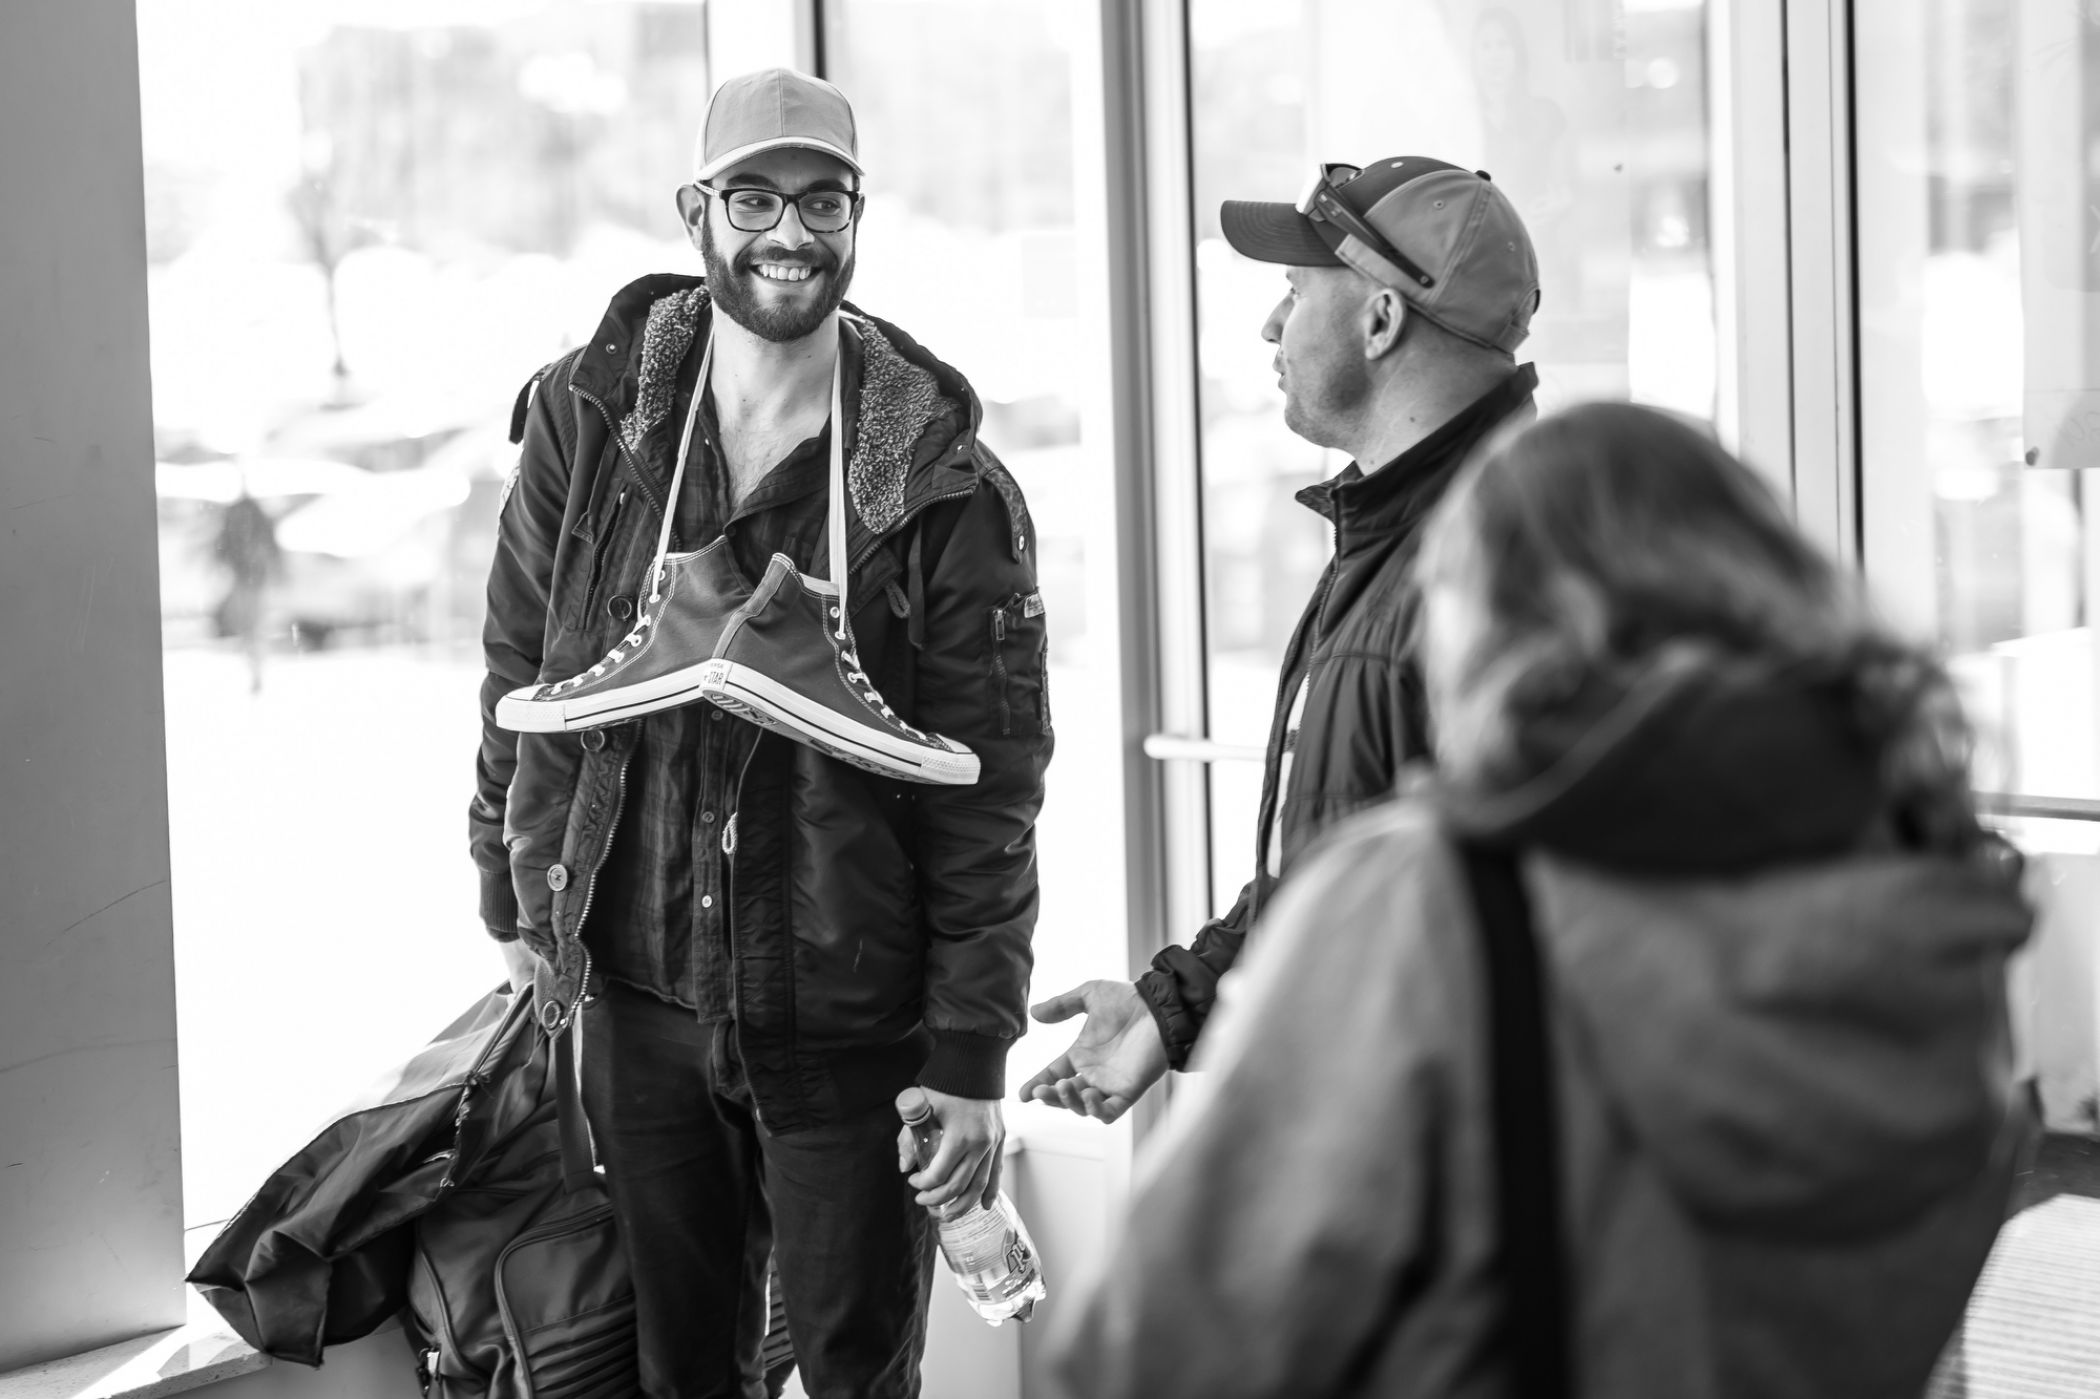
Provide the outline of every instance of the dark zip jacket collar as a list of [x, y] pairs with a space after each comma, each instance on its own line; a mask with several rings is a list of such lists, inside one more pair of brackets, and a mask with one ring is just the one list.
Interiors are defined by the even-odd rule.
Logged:
[[1337, 531], [1336, 552], [1343, 559], [1361, 549], [1375, 546], [1416, 525], [1440, 499], [1446, 485], [1478, 443], [1529, 399], [1538, 384], [1535, 367], [1525, 363], [1442, 426], [1377, 470], [1367, 473], [1354, 461], [1334, 477], [1298, 492], [1297, 500], [1329, 520]]

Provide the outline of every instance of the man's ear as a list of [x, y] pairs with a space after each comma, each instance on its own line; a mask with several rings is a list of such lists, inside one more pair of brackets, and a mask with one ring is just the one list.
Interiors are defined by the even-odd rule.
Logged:
[[1380, 288], [1364, 305], [1362, 316], [1364, 339], [1364, 353], [1367, 360], [1377, 360], [1392, 352], [1399, 344], [1409, 312], [1402, 295], [1390, 288]]
[[701, 247], [703, 222], [707, 215], [708, 197], [695, 184], [685, 184], [678, 188], [675, 195], [675, 201], [689, 240], [696, 249]]

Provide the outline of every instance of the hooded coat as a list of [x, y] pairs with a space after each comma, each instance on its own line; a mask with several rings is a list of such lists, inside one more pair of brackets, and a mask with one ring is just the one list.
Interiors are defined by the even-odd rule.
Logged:
[[1506, 1309], [1498, 1265], [1482, 950], [1454, 835], [1516, 844], [1543, 964], [1555, 1074], [1575, 1393], [1626, 1399], [1916, 1399], [1959, 1318], [1999, 1226], [2030, 1125], [2013, 1092], [2003, 969], [2031, 924], [2011, 850], [1993, 842], [1962, 858], [1907, 847], [1841, 694], [1815, 684], [1748, 687], [1681, 675], [1612, 707], [1535, 778], [1501, 793], [1419, 792], [1347, 826], [1280, 895], [1204, 1046], [1216, 1083], [1195, 1112], [1171, 1118], [1143, 1169], [1124, 1233], [1052, 1345], [1072, 1393], [1093, 1399], [1262, 1396], [1499, 1396], [1512, 1392], [1496, 1334]]

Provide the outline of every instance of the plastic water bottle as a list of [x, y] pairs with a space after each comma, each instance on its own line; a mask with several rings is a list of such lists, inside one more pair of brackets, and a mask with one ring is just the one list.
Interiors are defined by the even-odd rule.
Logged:
[[[946, 1264], [974, 1310], [994, 1327], [1010, 1317], [1025, 1321], [1046, 1293], [1039, 1257], [1016, 1208], [1002, 1188], [990, 1208], [972, 1201], [966, 1208], [949, 1205], [950, 1214], [928, 1207], [936, 1215], [940, 1248]], [[924, 1093], [914, 1089], [899, 1102], [900, 1113], [916, 1142], [916, 1166], [922, 1170], [930, 1163], [939, 1145], [940, 1129]]]

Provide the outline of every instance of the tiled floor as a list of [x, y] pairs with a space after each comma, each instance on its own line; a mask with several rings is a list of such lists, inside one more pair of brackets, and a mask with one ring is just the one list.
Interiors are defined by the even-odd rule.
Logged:
[[1973, 1296], [1963, 1332], [1935, 1379], [1928, 1399], [2093, 1399], [2100, 1394], [2100, 1141], [2054, 1136], [2044, 1143], [2033, 1171], [2022, 1180], [2020, 1212], [2005, 1226]]

